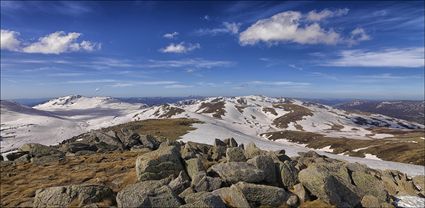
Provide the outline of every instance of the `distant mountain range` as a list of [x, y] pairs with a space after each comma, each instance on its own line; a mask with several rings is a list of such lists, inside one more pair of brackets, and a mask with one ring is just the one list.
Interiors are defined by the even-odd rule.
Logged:
[[333, 106], [333, 107], [344, 110], [349, 111], [356, 111], [374, 113], [390, 116], [396, 118], [403, 119], [409, 121], [416, 122], [421, 124], [425, 124], [425, 101], [406, 101], [402, 100], [398, 101], [382, 101], [360, 100], [355, 100], [348, 102], [340, 103]]

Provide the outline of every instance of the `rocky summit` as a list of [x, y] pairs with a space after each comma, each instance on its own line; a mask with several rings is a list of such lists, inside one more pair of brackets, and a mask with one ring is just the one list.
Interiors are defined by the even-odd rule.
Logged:
[[[259, 149], [255, 144], [239, 145], [234, 139], [216, 140], [213, 145], [209, 145], [191, 142], [186, 143], [177, 141], [162, 140], [150, 135], [143, 135], [122, 129], [118, 131], [105, 131], [97, 130], [66, 141], [56, 146], [47, 146], [33, 143], [24, 145], [16, 152], [6, 155], [9, 161], [2, 161], [2, 185], [4, 178], [13, 176], [13, 172], [5, 173], [12, 168], [36, 166], [40, 169], [71, 163], [77, 157], [84, 157], [88, 167], [92, 158], [102, 157], [93, 163], [101, 164], [107, 161], [109, 155], [122, 154], [118, 157], [121, 163], [133, 160], [128, 179], [116, 178], [113, 182], [97, 179], [91, 181], [89, 176], [77, 183], [71, 184], [65, 180], [61, 186], [44, 186], [25, 196], [31, 200], [21, 203], [17, 201], [5, 203], [2, 199], [2, 206], [7, 207], [12, 205], [39, 207], [117, 207], [121, 208], [134, 207], [339, 207], [398, 207], [404, 195], [418, 199], [425, 197], [424, 176], [410, 177], [400, 172], [391, 170], [376, 170], [357, 163], [350, 163], [322, 156], [312, 151], [299, 153], [298, 157], [288, 157], [284, 151], [267, 151]], [[125, 172], [127, 168], [123, 167], [117, 172]], [[128, 153], [133, 153], [131, 157], [122, 157]], [[3, 192], [1, 197], [11, 197]], [[131, 181], [124, 184], [122, 180]], [[116, 186], [119, 182], [123, 186]]]

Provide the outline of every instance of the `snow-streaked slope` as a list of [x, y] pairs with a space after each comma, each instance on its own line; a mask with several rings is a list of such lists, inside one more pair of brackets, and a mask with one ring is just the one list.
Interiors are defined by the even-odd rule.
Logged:
[[54, 115], [50, 113], [38, 110], [12, 102], [1, 100], [1, 152], [11, 150], [20, 147], [23, 143], [36, 142], [48, 145], [58, 143], [75, 135], [81, 134], [85, 131], [78, 122], [75, 122], [71, 120]]

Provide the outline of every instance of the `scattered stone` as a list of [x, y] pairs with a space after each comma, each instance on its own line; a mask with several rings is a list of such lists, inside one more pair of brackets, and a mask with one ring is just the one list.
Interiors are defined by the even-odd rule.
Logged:
[[221, 140], [216, 138], [214, 141], [214, 146], [227, 146], [226, 143]]
[[222, 146], [213, 146], [210, 151], [209, 155], [211, 156], [211, 159], [217, 161], [224, 157], [225, 157], [226, 153], [226, 147]]
[[180, 198], [185, 199], [187, 195], [188, 196], [190, 194], [195, 193], [195, 192], [192, 187], [189, 187], [186, 189], [178, 195]]
[[150, 135], [142, 135], [142, 137], [141, 135], [139, 139], [141, 142], [143, 147], [148, 148], [152, 150], [154, 150], [158, 148], [160, 144], [160, 143], [154, 136]]
[[211, 193], [220, 197], [224, 203], [230, 207], [241, 207], [243, 208], [250, 207], [250, 205], [245, 197], [241, 191], [234, 185], [230, 186], [232, 187], [226, 187], [215, 190]]
[[280, 175], [282, 183], [285, 187], [290, 188], [298, 182], [298, 171], [293, 163], [293, 162], [287, 160], [282, 163], [281, 161], [279, 164]]
[[226, 157], [228, 162], [245, 162], [246, 160], [246, 158], [244, 154], [244, 150], [241, 148], [237, 147], [233, 147], [231, 148], [227, 148], [226, 153]]
[[263, 185], [247, 183], [243, 182], [238, 182], [235, 186], [241, 191], [251, 206], [251, 207], [268, 206], [277, 207], [283, 205], [287, 201], [288, 195], [284, 189], [272, 186]]
[[26, 154], [14, 160], [15, 162], [22, 163], [26, 163], [30, 162], [30, 158], [31, 159], [29, 155], [30, 154]]
[[166, 146], [156, 150], [142, 155], [137, 158], [136, 163], [136, 169], [137, 177], [139, 181], [152, 180], [156, 180], [161, 179], [167, 177], [171, 175], [177, 177], [180, 171], [184, 170], [183, 166], [181, 162], [180, 154], [176, 146]]
[[31, 159], [31, 163], [38, 165], [48, 165], [53, 163], [57, 163], [62, 161], [65, 160], [64, 156], [56, 155], [47, 155], [49, 156], [33, 157]]
[[79, 206], [79, 207], [90, 204], [104, 201], [105, 200], [113, 200], [114, 195], [112, 190], [106, 186], [98, 185], [77, 185], [65, 186], [53, 187], [42, 189], [37, 190], [34, 198], [33, 207], [60, 207]]
[[356, 171], [351, 173], [351, 177], [354, 183], [358, 189], [360, 189], [362, 195], [371, 195], [376, 197], [380, 202], [384, 202], [387, 201], [388, 195], [387, 191], [385, 191], [383, 183], [377, 178], [365, 172], [360, 171]]
[[75, 155], [76, 156], [86, 155], [95, 154], [96, 152], [88, 150], [83, 150], [76, 152]]
[[14, 152], [10, 153], [5, 156], [9, 161], [13, 161], [23, 156], [28, 154], [28, 152]]
[[170, 187], [166, 186], [163, 181], [154, 180], [152, 181], [144, 181], [134, 184], [130, 185], [126, 187], [118, 193], [116, 198], [117, 204], [119, 208], [136, 207], [177, 207], [181, 205], [179, 198], [174, 194]]
[[189, 177], [187, 175], [184, 171], [181, 171], [179, 174], [179, 176], [171, 181], [168, 185], [175, 194], [179, 194], [185, 190], [185, 189], [189, 187], [191, 182], [190, 181]]
[[226, 208], [225, 204], [223, 202], [220, 197], [209, 192], [200, 192], [196, 193], [193, 193], [186, 196], [185, 200], [187, 204], [186, 204], [180, 207], [192, 207], [197, 208], [201, 207], [208, 208]]
[[79, 142], [75, 142], [73, 143], [67, 143], [63, 145], [62, 145], [61, 149], [65, 152], [75, 153], [81, 151], [97, 151], [98, 147], [97, 149], [96, 145], [92, 145], [85, 143]]
[[245, 162], [230, 162], [226, 163], [221, 163], [211, 166], [211, 170], [217, 173], [224, 181], [232, 183], [236, 183], [240, 181], [255, 183], [261, 182], [265, 179], [265, 175], [263, 171], [257, 168], [253, 165], [249, 164]]
[[196, 175], [195, 176], [192, 181], [192, 185], [193, 189], [197, 192], [201, 192], [203, 191], [210, 192], [214, 190], [218, 189], [221, 187], [222, 181], [220, 178], [216, 178], [212, 177], [206, 175], [205, 172], [201, 172]]
[[297, 195], [300, 201], [301, 202], [302, 202], [306, 201], [310, 199], [308, 194], [307, 192], [301, 183], [299, 183], [293, 186], [293, 190], [292, 192]]
[[277, 185], [276, 169], [275, 166], [273, 159], [269, 156], [263, 155], [259, 155], [261, 156], [256, 156], [253, 158], [248, 160], [247, 163], [254, 165], [257, 168], [263, 171], [266, 176], [265, 179], [266, 182], [271, 185]]
[[291, 194], [288, 198], [286, 202], [286, 204], [290, 207], [297, 207], [299, 203], [299, 199], [298, 199], [297, 195]]
[[65, 155], [62, 152], [52, 147], [46, 146], [41, 144], [33, 143], [27, 143], [29, 144], [25, 144], [20, 147], [20, 151], [24, 152], [28, 152], [31, 157], [40, 157], [50, 155]]
[[198, 173], [202, 171], [205, 171], [204, 167], [201, 160], [198, 158], [193, 158], [185, 161], [187, 173], [192, 180], [194, 176]]
[[378, 198], [374, 197], [376, 196], [370, 195], [366, 195], [362, 198], [361, 203], [361, 205], [366, 208], [372, 208], [381, 207], [379, 202]]
[[251, 142], [251, 143], [248, 144], [245, 149], [245, 154], [246, 158], [250, 159], [256, 157], [254, 156], [264, 155], [265, 151], [262, 150], [258, 148], [255, 144]]

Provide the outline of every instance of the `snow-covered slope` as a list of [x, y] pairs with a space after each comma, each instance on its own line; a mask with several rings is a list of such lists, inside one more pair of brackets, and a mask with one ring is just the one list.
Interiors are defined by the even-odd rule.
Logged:
[[45, 144], [53, 144], [58, 143], [70, 137], [84, 132], [79, 123], [68, 119], [57, 116], [47, 112], [35, 109], [12, 102], [1, 100], [1, 150], [2, 152], [16, 148], [25, 143], [34, 142]]

